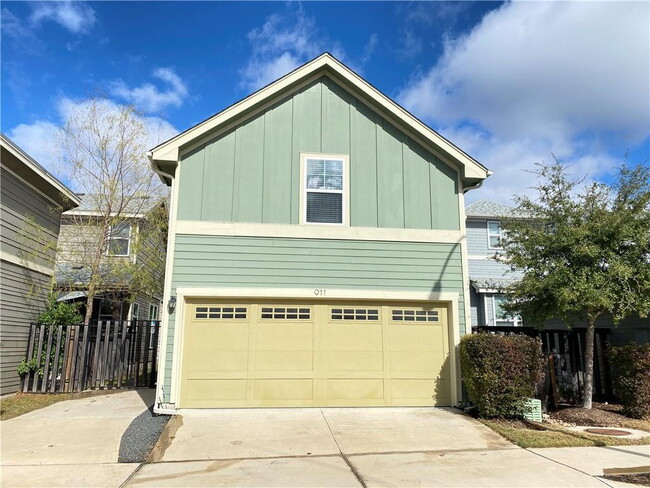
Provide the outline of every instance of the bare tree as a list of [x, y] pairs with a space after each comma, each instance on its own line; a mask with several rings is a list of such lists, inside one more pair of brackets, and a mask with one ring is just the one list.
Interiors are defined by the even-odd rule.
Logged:
[[137, 219], [164, 199], [164, 189], [148, 165], [145, 154], [152, 141], [143, 120], [131, 107], [117, 106], [106, 100], [95, 98], [72, 108], [65, 125], [60, 132], [61, 158], [72, 168], [71, 185], [84, 196], [82, 206], [65, 214], [58, 261], [70, 264], [62, 273], [69, 273], [62, 279], [70, 287], [82, 285], [87, 295], [84, 322], [88, 324], [93, 313], [93, 300], [99, 293], [109, 293], [125, 283], [132, 285], [143, 282], [149, 287], [154, 280], [144, 278], [142, 274], [154, 271], [145, 266], [138, 267], [128, 249], [142, 241]]

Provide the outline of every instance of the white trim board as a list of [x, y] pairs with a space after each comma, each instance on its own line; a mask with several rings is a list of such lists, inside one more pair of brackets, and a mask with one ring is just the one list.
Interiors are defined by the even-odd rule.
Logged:
[[20, 257], [5, 251], [0, 251], [0, 258], [2, 260], [19, 266], [48, 276], [52, 276], [54, 272], [54, 268], [39, 264], [30, 260], [24, 259]]
[[[159, 411], [168, 411], [170, 405], [177, 405], [180, 397], [181, 370], [183, 343], [183, 334], [185, 307], [186, 298], [246, 298], [252, 300], [266, 298], [291, 298], [295, 299], [320, 301], [344, 299], [356, 300], [444, 302], [449, 308], [448, 320], [449, 340], [451, 395], [452, 401], [456, 404], [462, 400], [459, 385], [460, 377], [456, 365], [458, 361], [457, 350], [460, 340], [459, 327], [459, 292], [398, 291], [355, 289], [346, 289], [282, 288], [194, 287], [180, 287], [176, 289], [177, 303], [175, 314], [177, 320], [175, 324], [172, 372], [170, 390], [170, 400]], [[167, 357], [161, 353], [161, 358]]]
[[407, 229], [359, 227], [350, 227], [338, 225], [321, 225], [307, 224], [303, 225], [250, 223], [236, 222], [221, 222], [191, 221], [174, 221], [175, 234], [217, 236], [235, 236], [319, 239], [352, 240], [371, 240], [401, 242], [412, 242], [459, 243], [465, 240], [464, 231], [450, 230]]
[[221, 112], [152, 149], [148, 155], [154, 167], [156, 161], [178, 162], [181, 148], [186, 147], [201, 137], [236, 118], [252, 110], [257, 105], [280, 94], [285, 90], [317, 74], [328, 71], [344, 82], [358, 89], [363, 96], [402, 123], [412, 132], [430, 142], [450, 156], [462, 170], [464, 178], [484, 179], [491, 175], [490, 171], [449, 141], [417, 119], [333, 57], [330, 53], [325, 53]]

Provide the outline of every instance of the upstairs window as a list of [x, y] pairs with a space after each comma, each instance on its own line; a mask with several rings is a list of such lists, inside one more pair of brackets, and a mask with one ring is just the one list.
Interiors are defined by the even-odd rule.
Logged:
[[347, 158], [339, 156], [313, 155], [302, 155], [303, 190], [302, 201], [302, 222], [312, 224], [330, 224], [347, 225], [346, 213], [347, 209]]
[[111, 256], [129, 256], [130, 250], [131, 225], [126, 222], [122, 222], [111, 227], [109, 234], [109, 240], [107, 253]]
[[488, 245], [489, 249], [502, 249], [502, 241], [503, 235], [500, 221], [487, 221], [488, 239]]

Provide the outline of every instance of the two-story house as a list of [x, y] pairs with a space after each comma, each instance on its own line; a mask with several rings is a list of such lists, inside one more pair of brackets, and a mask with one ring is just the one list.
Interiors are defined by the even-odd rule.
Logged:
[[60, 295], [59, 300], [80, 302], [80, 312], [85, 315], [85, 310], [91, 273], [90, 269], [96, 254], [101, 253], [98, 276], [95, 281], [99, 283], [98, 290], [94, 297], [91, 323], [101, 320], [159, 320], [163, 290], [166, 237], [167, 205], [166, 198], [158, 196], [140, 196], [132, 198], [107, 231], [104, 245], [99, 244], [100, 223], [105, 219], [105, 213], [98, 208], [99, 198], [92, 195], [80, 195], [81, 203], [78, 207], [64, 212], [62, 216], [61, 231], [55, 269], [56, 285]]
[[[520, 273], [511, 271], [508, 265], [496, 262], [494, 255], [501, 250], [500, 240], [502, 236], [501, 219], [513, 216], [514, 207], [486, 200], [481, 200], [466, 207], [468, 256], [470, 284], [469, 289], [472, 327], [479, 326], [517, 326], [524, 325], [520, 318], [508, 316], [500, 309], [499, 303], [505, 299], [504, 288], [513, 281], [519, 279]], [[609, 329], [609, 339], [612, 344], [623, 345], [631, 341], [642, 343], [650, 343], [650, 320], [637, 317], [627, 317], [615, 328], [610, 316], [602, 315], [597, 322], [597, 328]], [[566, 330], [566, 324], [556, 318], [543, 324], [525, 324], [529, 326], [542, 326], [546, 329]], [[584, 322], [575, 325], [578, 329], [586, 327]]]
[[523, 325], [518, 317], [507, 316], [500, 307], [501, 302], [506, 298], [501, 291], [511, 282], [519, 278], [520, 274], [511, 271], [508, 265], [498, 262], [493, 258], [502, 248], [501, 243], [502, 231], [500, 218], [511, 216], [514, 208], [510, 206], [485, 200], [480, 200], [466, 207], [466, 219], [469, 275], [470, 281], [469, 289], [472, 327], [478, 326], [511, 325]]
[[0, 135], [1, 163], [0, 185], [1, 189], [0, 206], [0, 348], [0, 395], [12, 393], [18, 390], [21, 381], [16, 369], [26, 352], [30, 325], [45, 308], [47, 293], [51, 288], [54, 271], [54, 259], [60, 228], [61, 213], [78, 205], [80, 201], [74, 193], [4, 135]]
[[170, 225], [156, 412], [174, 413], [178, 408], [278, 406], [453, 405], [461, 399], [456, 346], [469, 327], [468, 271], [466, 265], [464, 193], [480, 185], [490, 171], [425, 125], [330, 55], [325, 53], [246, 98], [153, 149], [149, 155], [153, 168], [171, 188]]

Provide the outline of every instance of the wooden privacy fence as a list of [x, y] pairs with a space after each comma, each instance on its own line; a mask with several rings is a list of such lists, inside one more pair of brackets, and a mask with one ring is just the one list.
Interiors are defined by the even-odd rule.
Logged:
[[[555, 399], [578, 403], [582, 402], [582, 395], [584, 380], [585, 329], [538, 329], [530, 327], [495, 326], [473, 327], [473, 332], [483, 332], [507, 334], [523, 334], [541, 339], [543, 350], [548, 360], [548, 371], [551, 387], [555, 381], [559, 398]], [[594, 341], [594, 366], [593, 389], [594, 399], [609, 400], [613, 397], [609, 364], [606, 355], [606, 351], [609, 329], [596, 329]]]
[[22, 375], [22, 392], [48, 393], [75, 392], [90, 389], [113, 389], [155, 386], [157, 368], [160, 321], [138, 320], [130, 321], [101, 321], [87, 325], [53, 325], [31, 324], [25, 366], [29, 370]]

